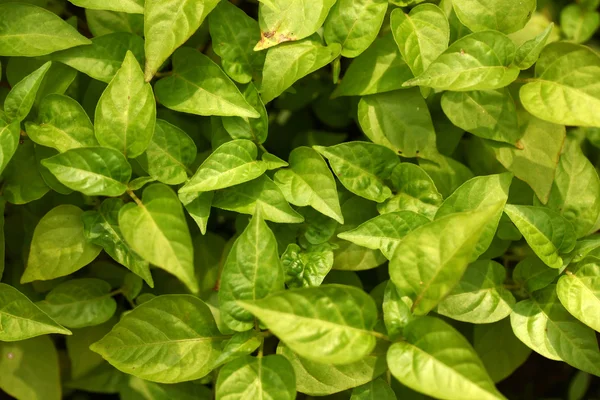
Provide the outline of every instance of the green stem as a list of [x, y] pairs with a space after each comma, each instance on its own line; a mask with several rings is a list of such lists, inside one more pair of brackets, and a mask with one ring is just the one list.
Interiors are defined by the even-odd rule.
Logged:
[[142, 201], [139, 199], [131, 189], [127, 189], [127, 192], [130, 197], [135, 201], [138, 206], [142, 207], [143, 205]]

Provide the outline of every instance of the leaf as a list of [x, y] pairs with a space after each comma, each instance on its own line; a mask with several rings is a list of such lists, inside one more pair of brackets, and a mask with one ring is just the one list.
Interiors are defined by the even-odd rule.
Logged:
[[51, 62], [47, 62], [31, 74], [24, 78], [14, 86], [6, 97], [4, 104], [4, 110], [6, 115], [11, 121], [16, 120], [21, 121], [25, 119], [29, 113], [34, 103], [36, 96], [38, 90], [44, 77], [51, 65]]
[[140, 305], [125, 315], [121, 319], [105, 337], [90, 346], [91, 350], [99, 354], [120, 371], [154, 382], [167, 383], [174, 383], [198, 379], [209, 373], [212, 364], [221, 354], [221, 343], [226, 339], [219, 331], [208, 306], [198, 298], [190, 295], [163, 295], [155, 298]]
[[529, 206], [507, 205], [504, 210], [505, 212], [523, 235], [525, 239], [537, 256], [549, 267], [558, 269], [562, 267], [563, 261], [560, 254], [567, 253], [574, 248], [576, 239], [574, 230], [572, 225], [567, 221], [556, 211], [543, 207]]
[[[0, 321], [2, 324], [2, 330], [0, 330], [0, 341], [7, 342], [20, 341], [34, 337], [47, 334], [54, 333], [66, 335], [71, 335], [70, 331], [62, 326], [51, 318], [23, 294], [13, 287], [0, 282]], [[6, 360], [6, 357], [2, 357], [1, 360]], [[0, 382], [2, 382], [2, 377], [0, 377]], [[3, 389], [7, 388], [0, 385]]]
[[565, 42], [558, 42], [547, 45], [542, 52], [535, 68], [535, 78], [520, 88], [520, 98], [525, 109], [538, 118], [561, 125], [600, 126], [600, 117], [596, 111], [600, 103], [600, 91], [594, 84], [600, 79], [600, 56], [591, 49], [581, 45]]
[[600, 26], [600, 13], [593, 10], [587, 10], [579, 4], [570, 4], [562, 9], [560, 16], [560, 23], [562, 31], [566, 38], [577, 43], [582, 43], [587, 41], [593, 36], [595, 32]]
[[474, 177], [473, 172], [463, 164], [453, 158], [440, 154], [432, 153], [427, 159], [423, 158], [418, 159], [419, 166], [430, 176], [442, 196], [447, 197], [451, 195], [457, 188], [470, 179]]
[[127, 189], [127, 183], [131, 177], [132, 170], [126, 158], [118, 151], [113, 149], [100, 147], [86, 147], [84, 148], [75, 148], [49, 158], [42, 160], [42, 165], [49, 169], [52, 174], [63, 184], [69, 188], [90, 196], [121, 196]]
[[284, 272], [280, 261], [275, 237], [262, 218], [260, 211], [252, 217], [250, 223], [234, 243], [228, 255], [222, 270], [219, 293], [219, 303], [222, 317], [227, 325], [232, 329], [240, 332], [251, 329], [254, 325], [254, 317], [251, 312], [240, 305], [240, 300], [249, 301], [262, 299], [273, 293], [284, 289]]
[[404, 157], [411, 158], [431, 152], [436, 152], [435, 145], [435, 132], [429, 111], [425, 102], [419, 91], [415, 88], [376, 94], [362, 97], [358, 106], [358, 120], [363, 131], [374, 143], [385, 146]]
[[464, 274], [458, 283], [447, 296], [438, 304], [437, 313], [461, 321], [477, 324], [483, 324], [497, 322], [509, 316], [515, 303], [515, 299], [511, 292], [504, 288], [503, 284], [506, 278], [506, 270], [501, 264], [490, 260], [481, 260], [473, 263], [468, 266]]
[[339, 202], [335, 180], [326, 163], [318, 152], [308, 147], [297, 147], [289, 154], [289, 168], [277, 172], [274, 177], [275, 181], [288, 201], [297, 206], [310, 206], [321, 213], [341, 223], [344, 221]]
[[86, 9], [85, 12], [86, 21], [90, 30], [95, 37], [117, 32], [128, 32], [133, 33], [139, 36], [143, 36], [144, 24], [144, 19], [143, 15], [135, 14], [129, 14], [121, 12]]
[[228, 363], [238, 358], [252, 354], [263, 342], [264, 338], [257, 332], [253, 330], [240, 333], [235, 333], [228, 341], [223, 344], [223, 351], [219, 357], [214, 363], [215, 367]]
[[437, 305], [451, 290], [459, 281], [461, 276], [467, 268], [481, 236], [490, 220], [496, 217], [499, 208], [503, 206], [503, 202], [498, 203], [476, 211], [460, 212], [451, 214], [419, 227], [405, 236], [396, 249], [390, 262], [389, 270], [391, 279], [402, 294], [410, 297], [413, 301], [411, 311], [416, 315], [425, 315]]
[[260, 39], [260, 30], [257, 21], [247, 15], [239, 8], [229, 2], [224, 1], [219, 3], [209, 16], [209, 27], [215, 53], [220, 57], [223, 70], [234, 80], [240, 83], [248, 83], [252, 80], [261, 77], [266, 53], [262, 52], [256, 52], [252, 49]]
[[371, 331], [376, 323], [377, 313], [374, 301], [362, 290], [348, 286], [336, 285], [323, 285], [319, 287], [288, 290], [275, 293], [263, 299], [252, 302], [238, 301], [239, 305], [257, 317], [292, 350], [302, 357], [322, 363], [347, 364], [358, 361], [371, 352], [375, 345], [375, 337]]
[[118, 220], [121, 231], [128, 245], [145, 260], [177, 277], [191, 292], [198, 292], [198, 283], [194, 275], [192, 242], [180, 201], [172, 190], [167, 185], [157, 183], [149, 186], [144, 189], [141, 202], [129, 203], [120, 209]]
[[187, 180], [188, 176], [194, 173], [188, 168], [195, 160], [197, 153], [196, 145], [192, 139], [182, 130], [175, 126], [161, 119], [157, 119], [153, 136], [145, 152], [137, 159], [143, 169], [147, 171], [150, 176], [163, 183], [170, 185], [175, 185], [183, 183]]
[[308, 37], [317, 31], [323, 24], [327, 16], [329, 11], [334, 4], [336, 0], [292, 0], [291, 2], [287, 0], [264, 0], [259, 3], [259, 14], [258, 18], [261, 31], [261, 38], [254, 48], [255, 51], [263, 50], [275, 46], [280, 43], [290, 41], [296, 41]]
[[180, 200], [189, 214], [196, 223], [201, 231], [202, 235], [206, 234], [208, 221], [214, 196], [214, 192], [199, 192], [197, 193], [189, 193], [179, 194], [178, 196]]
[[145, 5], [144, 14], [144, 28], [146, 61], [145, 72], [145, 80], [149, 82], [161, 66], [174, 51], [188, 40], [200, 26], [206, 17], [218, 4], [219, 0], [208, 0], [201, 2], [190, 0], [148, 0]]
[[6, 3], [8, 4], [0, 4], [0, 13], [3, 17], [4, 22], [0, 30], [0, 56], [17, 56], [32, 57], [46, 55], [61, 50], [81, 45], [91, 44], [89, 40], [82, 36], [72, 27], [55, 14], [39, 7], [28, 4]]
[[71, 98], [67, 96], [56, 94], [51, 94], [44, 97], [40, 104], [38, 114], [39, 124], [31, 122], [25, 122], [26, 130], [29, 137], [36, 143], [45, 146], [54, 148], [61, 153], [71, 149], [82, 147], [90, 147], [99, 146], [94, 133], [94, 128], [89, 118], [80, 104]]
[[494, 386], [482, 363], [468, 341], [457, 331], [442, 320], [431, 317], [422, 317], [414, 320], [408, 324], [404, 331], [406, 341], [394, 343], [388, 351], [387, 357], [388, 365], [393, 376], [408, 387], [431, 396], [451, 400], [462, 400], [505, 399]]
[[422, 4], [411, 9], [409, 14], [405, 14], [401, 9], [394, 10], [390, 16], [391, 30], [400, 52], [415, 76], [422, 74], [429, 66], [435, 60], [447, 49], [450, 38], [450, 27], [445, 14], [440, 8], [433, 4]]
[[[129, 386], [125, 389], [122, 388], [119, 393], [121, 400], [167, 400], [171, 399], [186, 400], [208, 400], [212, 399], [212, 392], [205, 386], [192, 382], [187, 382], [175, 384], [159, 384], [133, 377], [129, 377]], [[128, 395], [133, 397], [126, 397]]]
[[[223, 126], [229, 135], [234, 139], [246, 139], [254, 141], [256, 143], [263, 143], [266, 141], [268, 134], [269, 116], [260, 96], [258, 90], [254, 84], [250, 83], [242, 88], [242, 93], [250, 105], [260, 114], [260, 118], [236, 117], [222, 117]], [[267, 153], [263, 153], [263, 160]], [[223, 4], [228, 4], [224, 2]]]
[[361, 386], [354, 388], [352, 392], [350, 400], [396, 400], [397, 398], [394, 392], [387, 382], [380, 378], [379, 378]]
[[73, 279], [60, 284], [47, 294], [45, 300], [38, 303], [38, 306], [52, 318], [59, 323], [70, 328], [79, 328], [101, 324], [109, 320], [115, 314], [117, 307], [117, 303], [111, 296], [111, 286], [105, 281], [98, 279], [91, 279]]
[[0, 281], [2, 278], [5, 270], [6, 262], [5, 258], [6, 254], [6, 247], [5, 226], [5, 222], [6, 200], [0, 196]]
[[554, 24], [550, 23], [540, 34], [532, 39], [528, 40], [519, 46], [517, 49], [513, 63], [517, 67], [522, 70], [529, 69], [537, 61], [549, 38], [554, 28]]
[[586, 262], [585, 260], [574, 266], [567, 269], [566, 274], [561, 276], [557, 284], [557, 294], [562, 304], [569, 312], [572, 315], [593, 329], [600, 332], [600, 317], [596, 311], [600, 303], [600, 265], [595, 262]]
[[497, 31], [484, 31], [471, 34], [456, 41], [436, 59], [428, 67], [423, 73], [403, 84], [403, 86], [425, 86], [440, 90], [461, 91], [495, 89], [505, 87], [515, 80], [519, 73], [519, 69], [511, 65], [515, 55], [515, 47], [513, 43], [508, 37]]
[[0, 175], [2, 173], [17, 150], [19, 145], [20, 133], [20, 125], [19, 121], [14, 121], [10, 124], [6, 122], [0, 117]]
[[126, 242], [118, 225], [118, 215], [120, 210], [124, 204], [122, 200], [118, 199], [106, 199], [102, 203], [97, 211], [87, 211], [82, 214], [82, 219], [84, 226], [84, 235], [89, 242], [102, 247], [111, 258], [123, 265], [146, 281], [150, 287], [154, 287], [152, 276], [149, 269], [149, 264], [130, 248]]
[[76, 389], [96, 393], [101, 393], [114, 394], [118, 393], [129, 377], [107, 363], [103, 363], [92, 371], [87, 375], [83, 377], [66, 382], [64, 386], [69, 389]]
[[519, 262], [513, 271], [513, 278], [514, 282], [524, 288], [527, 292], [531, 293], [544, 288], [551, 284], [559, 275], [559, 270], [548, 267], [542, 260], [535, 256], [528, 256]]
[[180, 194], [196, 192], [203, 192], [221, 189], [229, 187], [252, 180], [262, 175], [267, 169], [265, 163], [256, 159], [258, 152], [256, 145], [249, 140], [239, 139], [227, 142], [218, 147], [202, 164], [191, 179], [179, 190]]
[[350, 142], [328, 147], [318, 146], [312, 147], [328, 160], [334, 172], [344, 187], [356, 194], [367, 199], [381, 203], [392, 195], [390, 188], [385, 185], [383, 181], [389, 178], [393, 169], [400, 161], [395, 153], [386, 147], [367, 142]]
[[101, 146], [113, 148], [120, 151], [128, 157], [134, 158], [140, 155], [146, 150], [154, 132], [156, 113], [156, 105], [150, 84], [144, 82], [142, 71], [132, 52], [128, 51], [121, 67], [102, 94], [98, 102], [95, 113], [95, 135]]
[[140, 14], [144, 13], [144, 0], [69, 0], [70, 2], [79, 7], [89, 9], [104, 10], [108, 10], [127, 13]]
[[[50, 189], [40, 174], [34, 150], [34, 145], [32, 141], [28, 140], [23, 140], [19, 135], [14, 138], [7, 138], [8, 142], [16, 139], [16, 150], [11, 160], [6, 166], [3, 175], [4, 180], [3, 185], [3, 195], [8, 202], [14, 204], [25, 204], [42, 198]], [[9, 151], [12, 143], [7, 145]], [[15, 131], [19, 131], [17, 123]]]
[[407, 324], [411, 321], [413, 317], [410, 308], [411, 300], [405, 296], [401, 296], [393, 282], [387, 281], [384, 292], [382, 303], [382, 308], [384, 323], [390, 339], [394, 340], [402, 336], [402, 333]]
[[[261, 92], [263, 103], [268, 103], [279, 96], [297, 81], [311, 73], [320, 69], [331, 62], [341, 54], [341, 45], [335, 43], [328, 46], [322, 45], [318, 36], [308, 38], [301, 41], [281, 45], [268, 51], [266, 57], [263, 73], [263, 81], [261, 87]], [[307, 0], [293, 0], [294, 3], [304, 2]], [[316, 0], [319, 1], [332, 1], [330, 0]], [[261, 9], [265, 8], [262, 2]]]
[[388, 6], [388, 2], [384, 0], [342, 0], [336, 2], [331, 9], [324, 24], [324, 38], [328, 44], [334, 43], [338, 43], [342, 45], [342, 49], [341, 56], [348, 58], [354, 58], [358, 56], [367, 49], [376, 38], [379, 31], [383, 23]]
[[220, 67], [209, 58], [196, 50], [184, 47], [176, 51], [173, 56], [173, 75], [158, 81], [155, 86], [156, 97], [161, 104], [170, 109], [187, 113], [208, 116], [212, 115], [223, 116], [236, 116], [254, 118], [259, 118], [259, 114], [246, 100], [240, 91]]
[[51, 59], [65, 64], [93, 78], [106, 83], [110, 83], [112, 79], [120, 68], [126, 56], [126, 52], [130, 51], [140, 63], [143, 63], [144, 57], [144, 42], [142, 38], [131, 33], [123, 32], [117, 32], [97, 37], [91, 39], [91, 45], [85, 46], [80, 46], [52, 54]]
[[536, 7], [536, 0], [506, 0], [502, 1], [494, 0], [452, 0], [455, 12], [462, 23], [474, 32], [482, 31], [490, 29], [502, 32], [508, 34], [519, 30], [524, 27], [529, 20]]
[[332, 268], [334, 261], [333, 246], [327, 243], [311, 246], [304, 250], [299, 246], [294, 243], [290, 243], [281, 257], [282, 264], [286, 275], [286, 284], [289, 288], [316, 287], [320, 286], [325, 278]]
[[481, 138], [504, 142], [517, 146], [522, 133], [519, 131], [518, 118], [515, 103], [508, 89], [504, 89], [455, 92], [445, 92], [442, 97], [441, 105], [445, 114], [453, 124]]
[[44, 215], [35, 228], [26, 268], [20, 283], [28, 283], [37, 280], [48, 280], [68, 275], [82, 268], [94, 260], [101, 251], [100, 247], [87, 242], [84, 235], [84, 226], [81, 219], [83, 212], [80, 208], [67, 204], [63, 204], [54, 208]]

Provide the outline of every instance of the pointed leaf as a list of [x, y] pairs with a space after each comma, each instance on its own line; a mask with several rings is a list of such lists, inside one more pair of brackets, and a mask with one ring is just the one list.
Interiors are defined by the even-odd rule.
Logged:
[[539, 35], [525, 42], [518, 47], [513, 64], [522, 70], [528, 69], [536, 63], [550, 36], [554, 28], [554, 24], [550, 23]]
[[144, 13], [144, 0], [69, 0], [70, 2], [79, 7], [89, 9], [108, 10], [127, 13], [142, 14]]
[[402, 336], [402, 332], [406, 326], [413, 318], [410, 306], [412, 302], [409, 298], [400, 294], [392, 281], [387, 281], [385, 288], [382, 304], [384, 323], [390, 339], [394, 340]]
[[179, 194], [178, 196], [180, 200], [189, 214], [196, 223], [201, 231], [202, 235], [206, 234], [208, 221], [210, 214], [214, 193], [215, 192], [199, 192], [195, 193], [187, 193]]
[[334, 255], [332, 250], [332, 246], [327, 243], [311, 246], [304, 250], [299, 246], [294, 243], [290, 243], [281, 257], [282, 264], [286, 275], [286, 284], [289, 288], [312, 287], [320, 286], [332, 267], [334, 262]]
[[544, 288], [551, 284], [559, 275], [559, 270], [548, 267], [542, 260], [535, 256], [528, 256], [518, 263], [513, 271], [513, 278], [514, 282], [524, 288], [527, 292], [531, 293]]
[[20, 121], [14, 121], [10, 124], [6, 122], [0, 117], [0, 173], [1, 175], [15, 153], [19, 145], [20, 133]]
[[219, 357], [214, 363], [215, 367], [228, 363], [240, 357], [250, 355], [260, 346], [264, 339], [261, 337], [260, 333], [254, 330], [239, 333], [235, 333], [232, 338], [223, 344], [223, 351]]
[[352, 392], [350, 400], [396, 400], [397, 398], [394, 392], [390, 386], [386, 381], [381, 378], [379, 378], [361, 386], [354, 388]]
[[529, 20], [536, 7], [536, 0], [505, 0], [501, 1], [495, 0], [453, 0], [452, 3], [455, 11], [460, 21], [471, 30], [475, 32], [486, 30], [494, 30], [509, 34], [523, 28]]
[[[237, 117], [222, 117], [223, 126], [229, 135], [234, 139], [246, 139], [251, 140], [256, 143], [263, 143], [267, 140], [268, 132], [269, 118], [267, 111], [257, 88], [252, 82], [242, 87], [242, 93], [247, 101], [260, 116], [259, 118]], [[264, 152], [262, 160], [269, 154]]]
[[16, 84], [11, 90], [4, 101], [4, 111], [9, 120], [16, 120], [21, 121], [25, 119], [29, 113], [33, 105], [39, 88], [44, 77], [51, 66], [51, 62], [47, 62], [39, 68]]
[[600, 332], [600, 316], [597, 311], [600, 306], [600, 265], [596, 262], [589, 262], [583, 261], [574, 267], [570, 266], [566, 273], [558, 280], [557, 289], [557, 293], [561, 303], [572, 315], [596, 331]]

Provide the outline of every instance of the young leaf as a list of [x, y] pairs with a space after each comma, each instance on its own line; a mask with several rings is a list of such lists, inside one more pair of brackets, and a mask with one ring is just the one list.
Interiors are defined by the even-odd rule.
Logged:
[[1, 175], [15, 153], [19, 145], [20, 133], [20, 121], [14, 121], [11, 123], [6, 122], [0, 117], [0, 173]]
[[144, 32], [144, 19], [143, 15], [112, 11], [86, 9], [85, 12], [86, 21], [91, 32], [95, 37], [117, 32], [126, 32], [133, 33], [141, 37]]
[[474, 177], [473, 173], [467, 166], [452, 158], [439, 153], [431, 153], [427, 158], [418, 158], [419, 165], [431, 178], [442, 196], [447, 197], [451, 195], [457, 188], [470, 179]]
[[146, 150], [154, 132], [156, 113], [156, 105], [150, 84], [144, 82], [142, 71], [133, 53], [127, 51], [123, 64], [102, 94], [98, 102], [95, 112], [95, 135], [98, 141], [102, 146], [116, 149], [128, 157], [134, 158], [140, 155]]
[[589, 262], [583, 261], [573, 267], [569, 266], [565, 274], [558, 280], [557, 289], [557, 294], [563, 306], [575, 317], [596, 331], [600, 332], [600, 316], [597, 310], [600, 305], [600, 265], [596, 262]]
[[[268, 132], [269, 118], [267, 111], [257, 88], [253, 83], [249, 83], [242, 88], [242, 93], [247, 101], [259, 114], [260, 118], [236, 117], [222, 117], [223, 126], [229, 135], [234, 139], [246, 139], [254, 141], [256, 143], [263, 143], [267, 140]], [[263, 153], [263, 159], [269, 154]]]
[[361, 386], [355, 387], [352, 392], [350, 400], [396, 400], [397, 398], [394, 392], [388, 383], [384, 379], [379, 378]]
[[593, 10], [587, 10], [579, 4], [571, 4], [562, 9], [560, 16], [560, 23], [563, 34], [565, 35], [567, 39], [576, 43], [583, 43], [589, 40], [600, 26], [600, 13]]
[[206, 234], [208, 221], [214, 195], [214, 192], [199, 192], [195, 193], [185, 193], [177, 195], [187, 211], [198, 226], [202, 234]]
[[411, 301], [406, 297], [402, 297], [392, 281], [388, 281], [385, 287], [384, 295], [382, 303], [382, 308], [384, 321], [388, 334], [392, 340], [401, 337], [403, 331], [406, 326], [412, 319], [412, 314], [409, 305]]
[[559, 275], [559, 270], [548, 267], [542, 260], [535, 256], [528, 256], [518, 263], [513, 271], [513, 279], [515, 283], [524, 288], [527, 292], [532, 293], [537, 290], [543, 289], [552, 283]]
[[529, 69], [537, 61], [549, 38], [554, 28], [554, 24], [550, 23], [543, 32], [542, 32], [537, 36], [525, 42], [518, 47], [515, 56], [513, 64], [522, 70]]
[[377, 313], [374, 301], [363, 291], [353, 287], [338, 285], [324, 285], [317, 287], [282, 291], [271, 295], [264, 299], [252, 302], [238, 301], [239, 305], [257, 317], [292, 350], [302, 357], [318, 362], [336, 364], [346, 364], [358, 361], [371, 352], [375, 345], [375, 337], [371, 331], [376, 323]]
[[286, 275], [286, 284], [289, 288], [312, 287], [320, 286], [326, 276], [330, 271], [333, 265], [334, 257], [332, 246], [327, 243], [311, 246], [305, 251], [299, 246], [294, 243], [290, 243], [281, 257], [282, 264]]
[[168, 186], [156, 183], [146, 187], [143, 192], [142, 201], [137, 200], [136, 203], [127, 203], [119, 212], [119, 227], [128, 245], [138, 254], [147, 261], [172, 274], [185, 284], [188, 289], [194, 293], [198, 292], [198, 283], [194, 274], [192, 241], [181, 204], [175, 193]]
[[232, 361], [238, 358], [252, 354], [260, 346], [264, 339], [256, 330], [246, 331], [247, 332], [235, 333], [223, 346], [223, 351], [219, 357], [214, 363], [215, 368]]
[[189, 295], [166, 295], [157, 297], [140, 305], [122, 317], [109, 333], [100, 340], [90, 346], [91, 350], [99, 354], [115, 367], [121, 371], [146, 380], [163, 383], [174, 383], [198, 379], [210, 372], [213, 362], [221, 355], [221, 344], [227, 339], [219, 331], [209, 307], [197, 297]]
[[138, 14], [144, 14], [144, 0], [69, 0], [70, 2], [79, 7], [95, 10], [109, 10], [119, 12]]
[[13, 87], [6, 97], [4, 104], [4, 110], [7, 118], [11, 121], [15, 120], [20, 121], [24, 120], [29, 113], [33, 105], [39, 88], [44, 77], [51, 66], [51, 62], [47, 62], [32, 73], [24, 78]]
[[387, 360], [392, 375], [405, 385], [412, 389], [426, 394], [430, 396], [452, 400], [461, 400], [506, 399], [496, 389], [484, 366], [469, 343], [461, 334], [448, 324], [439, 319], [431, 317], [422, 317], [414, 320], [408, 324], [404, 330], [405, 341], [394, 343], [388, 351]]
[[529, 20], [536, 7], [536, 0], [452, 0], [454, 10], [461, 22], [471, 30], [475, 32], [487, 30], [496, 30], [508, 34], [519, 30], [523, 28]]

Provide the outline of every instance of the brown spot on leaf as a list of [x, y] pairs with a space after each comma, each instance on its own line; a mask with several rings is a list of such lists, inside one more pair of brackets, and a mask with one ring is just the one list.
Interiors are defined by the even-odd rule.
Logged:
[[524, 145], [521, 140], [518, 140], [515, 145], [518, 149], [522, 150], [524, 149]]

